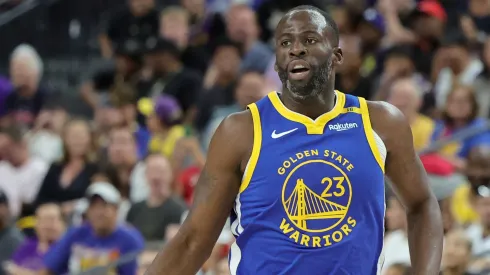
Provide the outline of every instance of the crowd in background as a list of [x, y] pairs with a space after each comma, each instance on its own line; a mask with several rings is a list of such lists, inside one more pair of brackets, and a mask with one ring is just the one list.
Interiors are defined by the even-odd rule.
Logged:
[[[152, 0], [128, 0], [125, 10], [109, 16], [98, 38], [101, 56], [112, 61], [113, 65], [97, 69], [87, 78], [80, 76], [79, 103], [89, 105], [93, 115], [89, 117], [75, 117], [43, 83], [43, 58], [36, 50], [36, 45], [21, 44], [11, 52], [9, 74], [0, 78], [0, 250], [1, 274], [25, 275], [34, 274], [143, 274], [163, 243], [175, 235], [191, 204], [195, 185], [205, 161], [208, 143], [219, 123], [231, 113], [244, 110], [247, 105], [283, 87], [274, 69], [273, 32], [280, 18], [288, 10], [299, 5], [313, 5], [329, 11], [339, 26], [344, 62], [336, 72], [336, 90], [373, 100], [387, 101], [402, 110], [412, 128], [414, 144], [429, 175], [431, 187], [439, 200], [444, 222], [445, 240], [441, 275], [489, 274], [490, 268], [490, 50], [490, 0], [451, 1], [423, 0], [346, 0], [342, 1], [290, 0], [207, 1], [201, 0], [160, 1]], [[405, 210], [387, 184], [387, 204], [383, 275], [410, 275], [410, 259], [406, 229]], [[227, 251], [234, 238], [226, 224], [210, 257], [201, 270], [201, 274], [228, 275]]]

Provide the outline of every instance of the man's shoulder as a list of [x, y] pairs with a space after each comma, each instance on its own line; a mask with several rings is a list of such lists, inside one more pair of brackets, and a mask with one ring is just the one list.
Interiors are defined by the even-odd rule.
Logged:
[[115, 236], [117, 240], [123, 242], [125, 246], [129, 248], [133, 248], [137, 247], [141, 248], [144, 244], [144, 239], [140, 232], [134, 227], [132, 225], [128, 224], [122, 224], [117, 228]]

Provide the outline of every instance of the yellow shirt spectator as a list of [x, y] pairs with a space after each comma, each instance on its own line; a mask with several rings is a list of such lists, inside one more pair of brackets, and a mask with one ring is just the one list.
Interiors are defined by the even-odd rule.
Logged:
[[414, 147], [417, 152], [427, 147], [431, 141], [431, 137], [433, 133], [435, 124], [433, 120], [423, 115], [418, 115], [411, 125], [411, 128], [413, 136]]
[[168, 158], [172, 157], [175, 147], [178, 141], [185, 136], [186, 129], [181, 125], [177, 125], [170, 128], [167, 133], [165, 137], [156, 136], [152, 136], [152, 137], [149, 143], [149, 153], [160, 153]]
[[471, 192], [469, 184], [464, 184], [456, 189], [453, 195], [452, 200], [452, 205], [451, 205], [454, 217], [456, 221], [460, 224], [465, 225], [478, 221], [478, 215], [473, 208], [470, 198]]

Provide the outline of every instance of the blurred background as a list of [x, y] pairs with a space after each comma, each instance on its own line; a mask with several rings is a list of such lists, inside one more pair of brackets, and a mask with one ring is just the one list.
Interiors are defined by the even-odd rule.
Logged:
[[[444, 221], [445, 240], [442, 275], [490, 274], [490, 62], [490, 0], [128, 0], [0, 0], [0, 252], [1, 274], [25, 275], [36, 274], [47, 267], [54, 274], [143, 274], [161, 246], [175, 235], [192, 201], [194, 186], [204, 163], [210, 138], [223, 118], [274, 91], [281, 91], [281, 84], [274, 70], [273, 31], [282, 15], [297, 5], [313, 5], [330, 12], [339, 26], [345, 62], [336, 72], [336, 90], [373, 100], [387, 101], [398, 107], [410, 121], [415, 146], [429, 175], [431, 187], [438, 198]], [[406, 231], [405, 211], [394, 195], [387, 180], [387, 201], [384, 275], [410, 275], [410, 260]], [[233, 238], [227, 224], [200, 274], [213, 275], [229, 274], [226, 255]]]

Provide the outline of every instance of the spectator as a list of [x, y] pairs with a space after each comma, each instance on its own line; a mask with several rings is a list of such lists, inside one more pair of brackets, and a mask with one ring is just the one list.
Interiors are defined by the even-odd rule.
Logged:
[[[4, 263], [9, 260], [10, 260], [13, 254], [23, 241], [24, 237], [20, 231], [16, 227], [12, 226], [11, 221], [11, 216], [9, 206], [9, 199], [7, 196], [7, 194], [0, 190], [0, 263]], [[4, 268], [0, 268], [0, 275], [6, 275]]]
[[[485, 269], [490, 268], [490, 257], [488, 256], [490, 251], [490, 239], [485, 233], [490, 227], [490, 192], [489, 188], [485, 185], [479, 185], [476, 190], [475, 208], [479, 217], [479, 221], [472, 224], [466, 229], [466, 234], [471, 241], [472, 245], [472, 252], [473, 258], [475, 262], [470, 265], [478, 265], [480, 269]], [[482, 264], [483, 261], [486, 264]]]
[[158, 17], [158, 13], [155, 7], [155, 0], [132, 0], [128, 1], [129, 6], [125, 10], [111, 18], [108, 22], [105, 31], [99, 36], [99, 40], [102, 56], [106, 58], [111, 58], [113, 54], [113, 44], [125, 43], [131, 47], [136, 47], [150, 37], [155, 37], [158, 32], [159, 21]]
[[198, 131], [203, 131], [211, 118], [214, 108], [218, 106], [223, 106], [232, 105], [234, 102], [234, 94], [233, 92], [239, 72], [239, 65], [241, 61], [241, 55], [240, 46], [236, 43], [222, 36], [215, 44], [212, 60], [205, 77], [204, 90], [202, 93], [198, 103], [198, 111], [195, 122], [195, 126]]
[[477, 76], [481, 73], [483, 66], [482, 62], [478, 59], [472, 58], [468, 47], [468, 43], [464, 36], [460, 33], [450, 33], [443, 42], [443, 47], [438, 50], [444, 51], [444, 60], [442, 61], [445, 66], [443, 66], [439, 74], [435, 85], [437, 106], [441, 108], [446, 105], [446, 101], [451, 90], [451, 86], [456, 83], [467, 86], [472, 85]]
[[465, 226], [471, 223], [476, 223], [479, 219], [474, 207], [478, 191], [479, 186], [488, 184], [486, 180], [490, 178], [490, 147], [487, 145], [479, 145], [472, 148], [468, 156], [466, 174], [468, 181], [468, 183], [461, 186], [455, 192], [452, 201], [452, 208], [456, 221]]
[[62, 158], [63, 154], [63, 141], [61, 137], [64, 125], [68, 119], [68, 114], [62, 107], [54, 107], [52, 108], [44, 108], [38, 116], [35, 122], [33, 129], [27, 133], [30, 154], [43, 160], [50, 164]]
[[132, 202], [138, 202], [146, 199], [149, 193], [149, 189], [145, 177], [145, 167], [144, 163], [139, 161], [137, 151], [136, 142], [131, 130], [127, 127], [118, 127], [112, 129], [109, 135], [108, 158], [108, 164], [114, 166], [117, 172], [118, 180], [120, 183], [120, 190], [122, 197]]
[[259, 40], [260, 31], [256, 16], [253, 10], [246, 5], [242, 4], [238, 4], [230, 7], [226, 16], [227, 34], [229, 38], [236, 42], [242, 44], [243, 60], [240, 67], [241, 70], [255, 70], [264, 73], [272, 57], [272, 51], [268, 46]]
[[431, 136], [434, 130], [435, 124], [433, 120], [419, 113], [420, 108], [422, 104], [422, 91], [413, 78], [406, 77], [395, 81], [392, 85], [387, 101], [396, 107], [401, 110], [401, 111], [410, 123], [413, 136], [414, 148], [419, 151], [426, 148], [431, 143]]
[[[389, 203], [386, 215], [389, 228], [394, 226], [394, 230], [386, 234], [384, 243], [383, 252], [382, 252], [385, 258], [382, 270], [383, 275], [392, 264], [403, 264], [410, 265], [410, 256], [408, 244], [408, 238], [407, 234], [405, 209], [395, 197], [389, 199], [388, 203]], [[392, 220], [400, 220], [396, 222]]]
[[195, 105], [197, 97], [201, 88], [202, 82], [201, 78], [198, 73], [185, 67], [180, 59], [181, 52], [175, 43], [166, 39], [161, 38], [156, 40], [150, 38], [147, 42], [147, 52], [145, 56], [145, 60], [153, 70], [154, 74], [154, 79], [150, 82], [140, 87], [145, 91], [142, 95], [153, 98], [163, 94], [167, 94], [176, 98], [185, 114], [191, 116], [189, 110]]
[[96, 170], [94, 162], [94, 156], [93, 141], [90, 127], [85, 120], [76, 119], [67, 123], [63, 131], [63, 157], [60, 162], [53, 163], [49, 169], [43, 181], [36, 200], [36, 205], [40, 205], [49, 202], [61, 203], [62, 209], [64, 216], [70, 215], [77, 200], [84, 197], [85, 193]]
[[483, 72], [475, 79], [474, 87], [477, 98], [480, 105], [479, 112], [479, 117], [488, 118], [490, 117], [490, 56], [490, 38], [485, 40], [482, 52]]
[[172, 170], [169, 161], [163, 156], [154, 154], [149, 156], [146, 161], [146, 173], [147, 181], [150, 186], [150, 193], [147, 200], [135, 204], [131, 207], [126, 220], [133, 225], [141, 232], [145, 239], [151, 241], [162, 240], [166, 233], [166, 228], [171, 224], [179, 224], [183, 214], [187, 209], [185, 202], [179, 198], [172, 195], [172, 183], [173, 179]]
[[21, 130], [15, 126], [11, 126], [0, 131], [0, 148], [3, 152], [3, 159], [0, 163], [0, 173], [2, 180], [0, 183], [0, 188], [2, 188], [9, 198], [9, 207], [12, 217], [18, 217], [21, 213], [23, 205], [32, 204], [35, 199], [43, 179], [48, 169], [48, 164], [41, 160], [30, 156], [26, 140]]
[[[466, 129], [482, 127], [485, 122], [481, 119], [477, 118], [478, 110], [478, 103], [471, 87], [463, 86], [455, 86], [448, 96], [446, 106], [443, 112], [442, 120], [438, 121], [431, 139], [435, 141], [455, 134]], [[468, 155], [470, 149], [481, 139], [488, 139], [486, 134], [470, 137], [464, 139], [460, 142], [451, 142], [439, 150], [439, 154], [452, 164], [456, 169], [461, 170], [466, 166], [464, 158]]]
[[8, 272], [11, 274], [30, 274], [27, 272], [37, 272], [44, 268], [43, 259], [44, 256], [50, 247], [57, 241], [58, 241], [64, 232], [65, 228], [61, 211], [61, 209], [58, 205], [51, 203], [39, 205], [36, 211], [35, 224], [36, 237], [34, 238], [26, 239], [20, 247], [16, 251], [8, 268]]
[[141, 99], [138, 103], [139, 111], [147, 117], [147, 121], [146, 123], [151, 134], [148, 150], [151, 153], [159, 153], [170, 159], [173, 157], [174, 151], [178, 141], [186, 135], [186, 129], [180, 124], [182, 117], [182, 111], [177, 101], [171, 96], [162, 95], [162, 96], [157, 97], [154, 104], [150, 99]]
[[7, 112], [9, 123], [13, 123], [27, 127], [31, 127], [42, 108], [47, 100], [47, 91], [40, 87], [40, 83], [43, 73], [43, 63], [40, 57], [36, 51], [32, 46], [25, 44], [20, 44], [12, 53], [10, 62], [10, 68], [11, 80], [14, 87], [14, 92], [9, 94], [6, 100]]
[[160, 18], [160, 36], [173, 41], [177, 46], [181, 53], [181, 59], [185, 67], [195, 70], [203, 74], [205, 73], [208, 65], [209, 59], [207, 51], [201, 46], [190, 45], [190, 28], [189, 24], [190, 20], [190, 14], [184, 9], [175, 5], [174, 7], [169, 7], [162, 11]]
[[471, 258], [471, 242], [466, 236], [463, 230], [458, 230], [456, 229], [446, 234], [443, 251], [442, 266], [442, 270], [441, 275], [465, 275], [469, 274], [466, 271]]
[[106, 266], [120, 258], [127, 255], [140, 252], [143, 248], [144, 243], [140, 234], [134, 228], [123, 225], [118, 225], [117, 220], [118, 205], [121, 200], [121, 196], [115, 187], [108, 183], [100, 182], [92, 184], [87, 191], [87, 196], [90, 201], [89, 209], [87, 213], [88, 223], [71, 229], [49, 250], [44, 259], [44, 263], [46, 267], [43, 274], [51, 274], [76, 273], [91, 270], [98, 267], [105, 267], [105, 274], [110, 274], [114, 273], [124, 275], [132, 275], [136, 273], [138, 264], [136, 260], [121, 264], [114, 268]]

